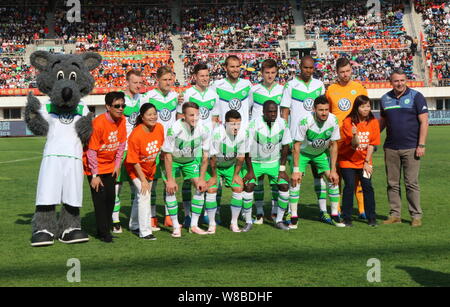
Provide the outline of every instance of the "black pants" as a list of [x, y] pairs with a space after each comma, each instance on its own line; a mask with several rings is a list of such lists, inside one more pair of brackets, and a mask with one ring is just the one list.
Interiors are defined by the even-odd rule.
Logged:
[[345, 184], [343, 191], [342, 208], [343, 218], [346, 219], [351, 220], [352, 211], [353, 207], [353, 200], [355, 185], [356, 177], [360, 179], [363, 192], [364, 206], [364, 210], [366, 215], [368, 219], [376, 219], [375, 206], [375, 202], [374, 191], [372, 186], [371, 179], [363, 178], [363, 169], [341, 168], [340, 171]]
[[[115, 179], [110, 172], [109, 174], [98, 175], [101, 179], [103, 186], [100, 185], [97, 193], [91, 186], [91, 193], [94, 206], [97, 228], [98, 235], [100, 238], [111, 237], [112, 219], [112, 215], [115, 204]], [[93, 176], [88, 176], [88, 181], [90, 185]]]

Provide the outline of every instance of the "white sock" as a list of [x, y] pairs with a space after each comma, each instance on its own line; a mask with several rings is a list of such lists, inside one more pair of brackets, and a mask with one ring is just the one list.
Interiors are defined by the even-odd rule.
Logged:
[[200, 215], [196, 214], [197, 213], [192, 213], [191, 218], [191, 223], [190, 227], [196, 227], [198, 226], [198, 222]]
[[290, 212], [292, 217], [298, 217], [297, 208], [298, 210], [298, 203], [291, 203], [289, 204]]
[[112, 217], [112, 219], [113, 223], [117, 223], [120, 222], [119, 216], [120, 212], [113, 212]]
[[278, 206], [277, 211], [276, 223], [281, 222], [282, 222], [283, 217], [286, 210], [279, 207]]
[[320, 199], [318, 200], [319, 204], [320, 211], [327, 212], [327, 208], [326, 204], [327, 200], [325, 199]]
[[331, 202], [331, 215], [333, 216], [337, 216], [338, 214], [338, 203], [336, 202]]
[[176, 228], [180, 228], [180, 225], [178, 220], [178, 216], [176, 215], [172, 216], [170, 216], [172, 221], [173, 226], [174, 230]]
[[241, 208], [237, 207], [235, 207], [231, 206], [231, 211], [232, 215], [231, 220], [231, 224], [236, 225], [238, 225], [238, 218], [241, 211]]

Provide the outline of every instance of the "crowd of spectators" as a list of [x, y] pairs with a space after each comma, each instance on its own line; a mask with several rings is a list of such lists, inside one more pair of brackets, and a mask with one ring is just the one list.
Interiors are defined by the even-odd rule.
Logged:
[[95, 70], [92, 72], [96, 81], [96, 87], [100, 88], [115, 87], [126, 87], [126, 72], [132, 69], [135, 69], [141, 71], [146, 86], [154, 86], [156, 81], [156, 72], [159, 67], [167, 65], [173, 68], [174, 62], [171, 56], [169, 54], [166, 56], [157, 57], [149, 56], [144, 56], [141, 58], [135, 59], [124, 57], [104, 58], [101, 65]]
[[10, 57], [6, 58], [0, 59], [0, 89], [5, 89], [28, 88], [33, 87], [34, 82], [35, 78], [35, 70], [29, 65], [23, 63], [22, 59], [18, 58], [11, 58]]
[[352, 65], [354, 79], [364, 82], [373, 82], [389, 80], [390, 75], [395, 69], [403, 69], [407, 75], [408, 80], [416, 80], [417, 78], [413, 71], [413, 58], [412, 53], [408, 50], [377, 50], [372, 48], [363, 51], [353, 52], [335, 52], [327, 54], [322, 54], [315, 57], [316, 65], [316, 77], [324, 81], [325, 84], [329, 84], [336, 80], [336, 60], [340, 57], [347, 57], [350, 61]]
[[437, 78], [437, 84], [440, 86], [446, 86], [450, 85], [450, 67], [448, 63], [450, 59], [450, 2], [441, 0], [429, 0], [423, 1], [415, 0], [415, 8], [417, 12], [422, 14], [423, 22], [423, 26], [425, 37], [425, 41], [423, 44], [427, 61], [426, 63], [428, 67], [432, 72], [434, 78]]
[[253, 83], [257, 83], [262, 81], [261, 70], [261, 63], [266, 59], [270, 58], [275, 59], [278, 63], [279, 68], [278, 82], [285, 83], [295, 74], [296, 69], [293, 65], [289, 66], [289, 62], [284, 55], [274, 52], [247, 52], [243, 53], [204, 53], [183, 55], [182, 59], [184, 66], [184, 74], [189, 83], [192, 73], [193, 66], [199, 63], [204, 63], [208, 65], [211, 75], [211, 80], [215, 80], [223, 78], [226, 75], [223, 66], [226, 57], [232, 54], [238, 56], [241, 60], [241, 78], [247, 79]]
[[159, 6], [138, 7], [105, 5], [106, 6], [93, 6], [83, 7], [82, 23], [75, 22], [71, 23], [66, 20], [66, 9], [57, 9], [55, 31], [58, 36], [64, 39], [66, 43], [76, 43], [76, 50], [81, 52], [86, 50], [103, 51], [132, 51], [173, 50], [173, 44], [170, 38], [170, 34], [172, 27], [170, 22], [171, 18], [171, 14], [170, 9]]
[[5, 53], [9, 54], [13, 53], [16, 54], [25, 52], [25, 44], [31, 44], [36, 39], [44, 38], [48, 35], [49, 31], [45, 24], [46, 18], [46, 11], [45, 7], [0, 7], [0, 55]]
[[374, 47], [379, 49], [398, 48], [403, 48], [405, 43], [404, 39], [405, 31], [402, 20], [404, 12], [404, 6], [403, 1], [395, 0], [387, 0], [381, 2], [380, 12], [377, 12], [377, 7], [372, 8], [367, 6], [367, 0], [356, 0], [347, 2], [339, 1], [308, 1], [304, 3], [305, 25], [305, 32], [309, 37], [317, 39], [322, 38], [326, 41], [332, 50], [351, 50], [357, 48], [361, 48]]
[[256, 49], [272, 49], [279, 46], [279, 40], [284, 38], [293, 31], [294, 20], [291, 7], [288, 3], [280, 4], [255, 3], [251, 4], [224, 5], [214, 6], [200, 6], [186, 7], [181, 11], [182, 23], [181, 29], [183, 46], [183, 53], [210, 52], [217, 52], [225, 50]]

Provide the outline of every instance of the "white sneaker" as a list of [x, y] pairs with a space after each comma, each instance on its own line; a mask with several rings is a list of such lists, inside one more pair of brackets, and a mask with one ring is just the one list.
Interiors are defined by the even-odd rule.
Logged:
[[289, 229], [297, 229], [298, 227], [298, 225], [297, 224], [293, 225], [295, 224], [290, 224], [288, 225]]
[[209, 226], [208, 231], [207, 229], [207, 234], [215, 234], [216, 230], [216, 226]]
[[159, 231], [162, 229], [158, 227], [151, 227], [152, 231], [156, 232], [154, 231]]
[[171, 236], [175, 238], [177, 238], [181, 237], [181, 228], [174, 228], [172, 233]]
[[233, 232], [237, 233], [241, 232], [241, 231], [237, 225], [233, 224], [230, 225], [230, 230]]

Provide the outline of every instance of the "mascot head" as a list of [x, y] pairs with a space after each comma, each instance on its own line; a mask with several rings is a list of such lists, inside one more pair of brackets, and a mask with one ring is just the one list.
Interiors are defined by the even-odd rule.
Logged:
[[62, 111], [67, 111], [74, 110], [80, 101], [81, 97], [88, 95], [94, 87], [95, 82], [93, 77], [89, 72], [100, 65], [102, 57], [99, 54], [91, 52], [73, 55], [59, 54], [54, 54], [44, 51], [36, 51], [30, 55], [31, 64], [40, 72], [37, 77], [37, 81], [38, 89], [49, 96], [52, 104]]

